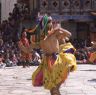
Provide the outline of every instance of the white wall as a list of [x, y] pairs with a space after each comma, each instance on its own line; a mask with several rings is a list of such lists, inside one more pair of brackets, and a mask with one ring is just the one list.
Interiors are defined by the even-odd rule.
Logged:
[[14, 4], [18, 1], [16, 0], [1, 0], [1, 21], [4, 20], [8, 19], [9, 15], [9, 12], [13, 12], [12, 11], [14, 7]]

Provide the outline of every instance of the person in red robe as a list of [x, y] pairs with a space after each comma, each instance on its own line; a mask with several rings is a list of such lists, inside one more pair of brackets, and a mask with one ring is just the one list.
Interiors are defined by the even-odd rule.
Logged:
[[23, 30], [25, 31], [21, 34], [21, 38], [19, 42], [19, 47], [21, 51], [21, 58], [23, 65], [24, 69], [26, 66], [29, 66], [29, 64], [32, 58], [31, 53], [29, 50], [30, 46], [29, 41], [27, 38], [26, 30]]

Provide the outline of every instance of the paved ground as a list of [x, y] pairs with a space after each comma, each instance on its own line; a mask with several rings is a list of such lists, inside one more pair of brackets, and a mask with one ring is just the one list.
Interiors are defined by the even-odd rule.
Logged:
[[[21, 67], [14, 67], [10, 68], [0, 69], [0, 95], [50, 95], [49, 91], [45, 90], [43, 87], [39, 88], [40, 87], [34, 88], [31, 84], [31, 78], [32, 72], [37, 68], [35, 67], [25, 68], [25, 69]], [[96, 95], [96, 65], [78, 65], [78, 70], [76, 72], [72, 73], [70, 73], [70, 74], [66, 82], [66, 83], [63, 84], [60, 90], [61, 90], [61, 94], [64, 95]]]

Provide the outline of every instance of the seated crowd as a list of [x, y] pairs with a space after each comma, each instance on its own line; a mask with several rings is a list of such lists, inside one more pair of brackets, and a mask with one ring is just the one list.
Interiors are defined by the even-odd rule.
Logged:
[[[17, 7], [17, 3], [16, 5], [15, 3], [14, 8], [12, 13], [9, 13], [9, 17], [8, 20], [1, 21], [3, 22], [0, 25], [0, 68], [2, 67], [9, 66], [7, 67], [12, 66], [22, 65], [20, 64], [22, 63], [20, 58], [21, 56], [20, 50], [18, 46], [18, 42], [20, 35], [18, 26], [21, 20], [28, 19], [30, 19], [30, 13], [29, 9], [27, 5], [21, 5], [23, 6], [19, 5]], [[92, 50], [90, 50], [85, 47], [81, 47], [85, 45], [84, 44], [82, 41], [79, 41], [75, 39], [76, 40], [72, 41], [72, 43], [75, 47], [77, 50], [75, 54], [76, 58], [78, 63], [90, 63], [89, 60], [89, 58], [91, 54], [94, 50], [90, 49]], [[32, 59], [30, 63], [30, 65], [35, 64], [36, 64], [40, 63], [41, 55], [40, 57], [40, 52], [37, 51], [39, 50], [34, 49], [34, 52], [32, 52]]]
[[[28, 6], [25, 4], [14, 4], [14, 8], [12, 12], [9, 13], [9, 18], [6, 20], [2, 21], [2, 23], [0, 25], [0, 67], [6, 66], [10, 67], [8, 66], [12, 66], [21, 65], [21, 58], [20, 60], [21, 55], [20, 50], [18, 46], [18, 42], [20, 39], [19, 27], [20, 21], [27, 20], [25, 19], [29, 20], [30, 18], [30, 14]], [[33, 58], [31, 63], [35, 62], [33, 61], [38, 61], [39, 57], [38, 59], [39, 56], [37, 56], [37, 52], [35, 50], [34, 54], [34, 58]]]

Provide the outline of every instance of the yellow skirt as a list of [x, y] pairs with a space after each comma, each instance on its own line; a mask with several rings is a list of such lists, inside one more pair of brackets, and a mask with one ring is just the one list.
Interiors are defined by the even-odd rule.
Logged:
[[[32, 75], [32, 84], [35, 86], [44, 86], [45, 89], [47, 89], [51, 90], [52, 88], [57, 86], [57, 84], [62, 83], [66, 80], [67, 77], [71, 67], [72, 67], [74, 68], [70, 71], [72, 71], [76, 70], [76, 59], [74, 55], [70, 53], [65, 53], [61, 52], [57, 57], [56, 61], [52, 65], [51, 70], [48, 64], [47, 57], [45, 56], [42, 61], [42, 62], [38, 67], [34, 73]], [[39, 78], [38, 76], [39, 74]], [[42, 77], [44, 78], [41, 78]]]

